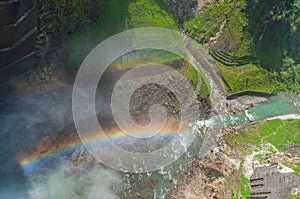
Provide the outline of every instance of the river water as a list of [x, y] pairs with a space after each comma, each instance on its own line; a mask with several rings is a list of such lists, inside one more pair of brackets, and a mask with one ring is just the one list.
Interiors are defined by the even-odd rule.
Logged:
[[[0, 120], [3, 127], [0, 132], [1, 160], [1, 167], [0, 172], [1, 176], [0, 185], [0, 198], [19, 199], [51, 199], [55, 198], [62, 199], [87, 199], [118, 198], [124, 186], [130, 186], [130, 184], [125, 184], [120, 173], [111, 169], [101, 166], [96, 166], [88, 170], [84, 173], [71, 175], [66, 175], [66, 167], [68, 163], [69, 153], [62, 154], [59, 156], [55, 156], [45, 165], [41, 168], [34, 168], [27, 172], [16, 160], [16, 153], [9, 149], [17, 146], [23, 150], [27, 149], [21, 145], [28, 143], [31, 139], [29, 139], [31, 135], [26, 135], [26, 132], [37, 133], [41, 130], [40, 125], [45, 125], [40, 123], [30, 124], [27, 122], [38, 121], [39, 113], [35, 117], [33, 112], [30, 114], [31, 120], [24, 119], [24, 113], [29, 110], [24, 109], [24, 112], [17, 111], [13, 114], [3, 110], [0, 115]], [[234, 114], [221, 114], [215, 115], [208, 119], [191, 123], [191, 125], [198, 128], [215, 126], [216, 128], [224, 126], [231, 126], [239, 124], [245, 124], [266, 119], [270, 117], [300, 113], [300, 96], [287, 92], [280, 92], [265, 102], [255, 105], [247, 110]], [[194, 150], [193, 154], [184, 155], [182, 163], [176, 166], [172, 165], [164, 170], [151, 173], [151, 177], [156, 179], [157, 182], [153, 191], [155, 198], [163, 198], [169, 189], [171, 184], [175, 185], [178, 180], [175, 171], [179, 167], [184, 167], [184, 163], [188, 158], [198, 154]], [[60, 103], [56, 109], [52, 103], [52, 109], [58, 112], [65, 105]], [[199, 145], [197, 150], [201, 150], [202, 139], [198, 137], [195, 143]], [[19, 134], [16, 130], [20, 131], [20, 128], [14, 128], [18, 125], [23, 128], [24, 134]], [[10, 120], [14, 120], [15, 117], [16, 123], [7, 122]], [[58, 99], [52, 96], [53, 101]], [[22, 120], [28, 124], [23, 125]], [[72, 150], [77, 150], [80, 145]], [[56, 115], [52, 117], [60, 117], [60, 115]], [[23, 116], [17, 118], [18, 114]]]
[[300, 95], [295, 95], [291, 93], [285, 92], [281, 92], [276, 95], [272, 97], [267, 101], [256, 105], [252, 107], [247, 110], [240, 112], [236, 114], [218, 114], [206, 120], [196, 122], [196, 125], [201, 126], [231, 126], [239, 124], [245, 124], [266, 119], [272, 117], [294, 114], [300, 114]]

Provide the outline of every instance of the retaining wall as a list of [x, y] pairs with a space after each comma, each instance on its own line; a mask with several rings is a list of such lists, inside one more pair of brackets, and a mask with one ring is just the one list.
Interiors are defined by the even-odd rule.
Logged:
[[245, 90], [247, 91], [243, 91], [236, 93], [231, 94], [226, 97], [228, 100], [232, 100], [242, 96], [248, 95], [250, 96], [265, 97], [267, 98], [271, 96], [271, 93], [261, 92], [255, 91]]

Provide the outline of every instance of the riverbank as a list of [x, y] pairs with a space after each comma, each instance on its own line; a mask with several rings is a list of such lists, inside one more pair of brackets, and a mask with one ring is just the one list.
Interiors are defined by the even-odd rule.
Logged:
[[296, 119], [300, 120], [300, 115], [298, 114], [289, 114], [287, 115], [279, 116], [267, 118], [266, 120], [277, 120], [275, 119], [283, 120]]
[[[267, 117], [263, 120], [247, 123], [242, 123], [238, 125], [226, 127], [208, 127], [208, 129], [217, 128], [221, 128], [219, 132], [219, 136], [214, 136], [215, 140], [207, 154], [202, 159], [194, 159], [183, 176], [181, 176], [177, 188], [171, 194], [173, 198], [209, 198], [215, 197], [220, 198], [245, 198], [251, 194], [250, 183], [250, 179], [257, 167], [265, 166], [271, 170], [274, 169], [280, 173], [292, 172], [296, 175], [299, 175], [300, 162], [298, 158], [300, 153], [299, 146], [299, 138], [300, 118], [298, 114], [286, 114], [281, 116]], [[276, 103], [273, 98], [269, 99], [262, 97], [244, 96], [236, 99], [227, 101], [228, 112], [237, 114], [258, 106], [265, 112], [271, 114], [273, 109], [268, 102], [270, 99], [276, 108]], [[277, 100], [283, 99], [292, 103], [292, 98], [297, 98], [295, 93], [295, 97], [292, 95], [281, 95]], [[283, 193], [287, 196], [292, 190], [293, 184], [286, 184], [286, 189]], [[274, 183], [273, 190], [274, 194], [279, 191]], [[288, 173], [289, 178], [293, 178], [293, 174]], [[279, 102], [280, 106], [285, 106], [283, 102]], [[262, 103], [267, 103], [265, 107], [260, 105]], [[261, 118], [257, 114], [255, 118]], [[278, 174], [278, 180], [282, 175]], [[267, 190], [272, 187], [266, 187]], [[262, 111], [260, 114], [264, 115]]]
[[[221, 131], [223, 134], [209, 153], [202, 159], [195, 159], [190, 162], [187, 167], [187, 171], [181, 176], [176, 189], [172, 191], [170, 198], [191, 198], [195, 199], [200, 198], [245, 198], [258, 191], [250, 187], [250, 179], [259, 178], [265, 178], [264, 187], [265, 192], [269, 193], [269, 197], [276, 195], [283, 199], [288, 197], [293, 198], [299, 197], [299, 181], [293, 181], [292, 179], [300, 179], [300, 164], [299, 160], [300, 156], [299, 137], [298, 132], [300, 120], [284, 120], [287, 122], [280, 122], [281, 120], [272, 118], [271, 124], [261, 121], [255, 124], [223, 128]], [[274, 177], [270, 178], [263, 175], [267, 173]], [[251, 185], [256, 184], [251, 181]], [[289, 118], [296, 116], [290, 115]], [[285, 139], [287, 143], [283, 143]], [[263, 168], [262, 172], [259, 168]], [[289, 181], [283, 179], [290, 179]]]

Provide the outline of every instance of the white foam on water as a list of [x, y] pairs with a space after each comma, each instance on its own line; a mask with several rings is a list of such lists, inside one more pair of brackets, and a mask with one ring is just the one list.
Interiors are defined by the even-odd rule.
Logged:
[[216, 115], [217, 116], [214, 116], [206, 120], [201, 120], [196, 122], [196, 126], [201, 127], [199, 128], [204, 127], [208, 127], [215, 126], [221, 123], [218, 121], [221, 119], [220, 116]]
[[248, 109], [247, 111], [246, 109], [245, 113], [247, 118], [249, 118], [250, 121], [255, 121], [255, 117], [254, 114], [250, 114]]

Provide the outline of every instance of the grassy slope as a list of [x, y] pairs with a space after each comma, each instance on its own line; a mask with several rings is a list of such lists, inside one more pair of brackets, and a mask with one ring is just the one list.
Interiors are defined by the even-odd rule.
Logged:
[[[282, 152], [286, 146], [296, 144], [300, 144], [300, 120], [272, 120], [257, 124], [251, 125], [245, 129], [241, 131], [237, 135], [233, 132], [225, 136], [225, 139], [229, 147], [237, 149], [244, 156], [260, 149], [264, 144], [269, 143], [273, 145], [277, 149]], [[297, 162], [283, 162], [281, 163], [295, 170], [295, 174], [300, 174], [300, 161]], [[265, 154], [257, 154], [256, 158], [259, 160], [264, 161]], [[266, 150], [269, 152], [274, 152], [274, 148], [270, 148]]]
[[[249, 28], [250, 20], [254, 20], [247, 13], [248, 6], [245, 0], [237, 1], [227, 0], [212, 3], [205, 6], [197, 12], [195, 17], [185, 22], [184, 27], [188, 31], [190, 36], [200, 42], [207, 43], [211, 37], [215, 36], [220, 31], [221, 23], [225, 24], [222, 33], [214, 45], [217, 49], [227, 51], [232, 57], [245, 57], [245, 61], [247, 61], [246, 57], [251, 58], [248, 64], [240, 66], [236, 65], [232, 66], [227, 66], [217, 61], [220, 66], [220, 70], [228, 83], [234, 92], [240, 91], [246, 89], [261, 91], [271, 92], [277, 89], [293, 88], [297, 90], [298, 86], [291, 86], [289, 81], [279, 81], [278, 73], [271, 72], [273, 70], [278, 69], [282, 59], [282, 52], [278, 48], [276, 42], [283, 33], [283, 31], [287, 32], [287, 30], [276, 30], [277, 26], [271, 27], [275, 30], [266, 31], [264, 42], [268, 44], [264, 50], [260, 50], [263, 48], [258, 48], [254, 42], [257, 36], [251, 33], [252, 32]], [[253, 59], [259, 59], [260, 63], [252, 63]], [[281, 83], [283, 82], [288, 83], [289, 85]], [[248, 87], [246, 85], [248, 80]], [[263, 69], [265, 68], [270, 70]]]
[[185, 22], [184, 26], [186, 30], [188, 30], [190, 36], [198, 41], [201, 41], [205, 43], [209, 41], [210, 38], [215, 36], [218, 31], [219, 33], [221, 24], [224, 22], [225, 25], [219, 38], [217, 45], [221, 46], [224, 41], [229, 40], [224, 46], [234, 54], [231, 55], [240, 56], [244, 56], [251, 55], [252, 45], [252, 40], [250, 35], [246, 34], [244, 30], [248, 23], [246, 16], [240, 9], [245, 9], [245, 5], [244, 1], [235, 1], [225, 0], [217, 3], [208, 4], [198, 11], [193, 19]]
[[[200, 74], [198, 74], [197, 70], [189, 63], [188, 62], [185, 66], [180, 69], [180, 73], [186, 78], [189, 80], [190, 80], [191, 85], [195, 88], [197, 86], [198, 82], [198, 78]], [[209, 88], [206, 83], [204, 79], [202, 77], [201, 79], [201, 85], [200, 92], [201, 96], [205, 97], [209, 95]]]
[[253, 147], [260, 147], [264, 143], [270, 143], [275, 146], [278, 150], [282, 150], [286, 146], [290, 144], [300, 144], [300, 120], [281, 120], [277, 119], [275, 120], [265, 121], [265, 122], [258, 124], [251, 125], [245, 129], [237, 135], [234, 135], [234, 133], [227, 135], [225, 138], [231, 146], [235, 145], [239, 147], [243, 148], [242, 153], [248, 153], [253, 151]]
[[155, 27], [161, 27], [173, 29], [177, 29], [177, 26], [173, 17], [168, 11], [167, 7], [162, 0], [110, 0], [105, 3], [103, 12], [99, 19], [86, 30], [71, 36], [66, 43], [68, 53], [67, 60], [68, 65], [72, 67], [77, 68], [86, 55], [90, 52], [90, 50], [102, 41], [115, 34], [133, 28], [154, 26]]
[[[129, 29], [143, 27], [160, 27], [178, 30], [177, 25], [173, 16], [170, 14], [167, 6], [163, 0], [110, 0], [105, 3], [103, 12], [99, 19], [86, 30], [71, 36], [66, 42], [67, 60], [68, 65], [75, 70], [77, 69], [84, 58], [97, 44], [115, 34]], [[160, 50], [154, 50], [146, 49], [148, 50], [131, 53], [121, 57], [112, 64], [114, 68], [125, 68], [147, 63], [162, 63], [180, 58], [177, 55]], [[191, 81], [192, 85], [196, 85], [198, 81], [198, 76], [197, 72], [190, 64], [186, 64], [180, 71], [185, 77]], [[203, 82], [200, 92], [202, 96], [207, 96], [209, 92], [207, 85]]]
[[252, 64], [249, 64], [237, 67], [227, 67], [220, 63], [218, 65], [220, 70], [223, 75], [223, 76], [230, 86], [232, 90], [232, 92], [237, 92], [243, 90], [251, 90], [267, 92], [272, 92], [277, 89], [284, 88], [284, 85], [277, 81], [275, 75], [262, 68], [256, 66]]
[[[240, 154], [237, 158], [243, 162], [246, 155], [250, 154], [254, 151], [258, 151], [265, 147], [263, 146], [268, 143], [272, 144], [276, 149], [272, 147], [266, 148], [267, 153], [271, 153], [276, 151], [277, 148], [281, 153], [286, 145], [300, 144], [300, 120], [270, 120], [262, 123], [256, 124], [251, 125], [245, 128], [237, 131], [239, 133], [233, 132], [226, 134], [224, 138], [227, 145], [231, 150], [236, 151]], [[240, 181], [240, 187], [238, 193], [235, 193], [233, 198], [240, 198], [236, 195], [240, 195], [244, 198], [250, 195], [249, 189], [249, 181], [242, 173]], [[291, 162], [279, 162], [288, 167], [293, 169], [295, 174], [300, 176], [300, 160], [296, 160]], [[255, 157], [260, 163], [266, 163], [265, 160], [266, 154], [256, 154]]]

